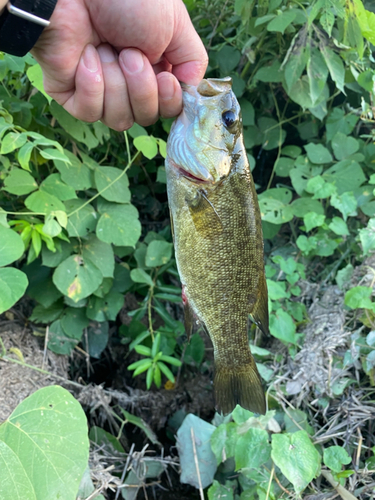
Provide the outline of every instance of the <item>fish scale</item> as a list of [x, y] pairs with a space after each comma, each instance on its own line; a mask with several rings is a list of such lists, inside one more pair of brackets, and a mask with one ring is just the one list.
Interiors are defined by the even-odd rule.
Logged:
[[[230, 170], [223, 178], [214, 180], [216, 173], [208, 163], [203, 166], [212, 174], [213, 182], [200, 182], [183, 174], [189, 172], [189, 164], [184, 164], [191, 153], [188, 148], [179, 154], [169, 146], [166, 164], [168, 195], [172, 223], [177, 264], [187, 301], [187, 306], [205, 326], [213, 343], [215, 362], [214, 390], [217, 409], [226, 413], [231, 412], [237, 403], [248, 409], [260, 413], [265, 413], [265, 401], [261, 381], [249, 347], [248, 334], [249, 313], [264, 331], [268, 331], [267, 291], [265, 283], [263, 255], [263, 244], [260, 214], [255, 190], [241, 134], [237, 134], [232, 150], [227, 152], [225, 160], [230, 166]], [[198, 153], [210, 147], [217, 151], [217, 145], [201, 141], [202, 136], [207, 135], [213, 143], [216, 135], [199, 133], [198, 148], [192, 152]], [[216, 119], [213, 124], [205, 115], [202, 127], [213, 126], [217, 129], [220, 122]], [[192, 124], [196, 130], [199, 123], [199, 106], [197, 106], [196, 120]], [[228, 88], [226, 87], [222, 97], [225, 106], [228, 101]], [[207, 106], [209, 99], [221, 99], [219, 94], [201, 101]], [[230, 104], [236, 99], [230, 89]], [[221, 156], [225, 150], [220, 143]], [[189, 140], [189, 147], [193, 147], [193, 141]], [[197, 162], [193, 171], [197, 174]], [[215, 109], [222, 111], [216, 104]]]

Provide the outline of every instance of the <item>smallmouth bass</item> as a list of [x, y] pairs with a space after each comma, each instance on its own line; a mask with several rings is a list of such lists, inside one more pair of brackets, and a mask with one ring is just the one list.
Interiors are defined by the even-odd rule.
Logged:
[[174, 123], [168, 139], [166, 165], [168, 198], [177, 265], [183, 288], [183, 298], [186, 333], [190, 338], [194, 315], [206, 329], [213, 343], [215, 363], [214, 391], [217, 410], [226, 414], [232, 411], [237, 403], [251, 411], [264, 414], [267, 408], [261, 381], [248, 341], [248, 315], [263, 332], [268, 333], [268, 298], [264, 267], [263, 242], [260, 213], [255, 189], [243, 140], [240, 107], [231, 87], [231, 78], [202, 80], [197, 87], [182, 84], [183, 92], [183, 111]]

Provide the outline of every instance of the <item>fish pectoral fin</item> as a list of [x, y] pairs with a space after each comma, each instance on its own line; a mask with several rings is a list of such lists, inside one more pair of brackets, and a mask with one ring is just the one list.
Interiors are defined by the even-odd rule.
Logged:
[[215, 369], [214, 388], [216, 407], [217, 411], [226, 414], [232, 412], [237, 404], [250, 411], [261, 414], [266, 414], [266, 402], [261, 380], [254, 359], [251, 355], [250, 361], [246, 364], [238, 366], [229, 366], [224, 363], [215, 363]]
[[252, 320], [260, 329], [264, 334], [269, 335], [269, 321], [268, 302], [268, 298], [267, 285], [265, 276], [264, 271], [259, 279], [258, 288], [258, 293], [257, 300], [253, 309], [250, 314]]
[[175, 243], [174, 230], [173, 216], [172, 213], [171, 209], [169, 209], [170, 216], [171, 230], [172, 238], [174, 243]]
[[184, 322], [185, 330], [187, 337], [188, 343], [190, 343], [192, 332], [193, 327], [194, 313], [189, 303], [185, 290], [185, 286], [183, 284], [182, 289], [182, 298], [184, 314]]

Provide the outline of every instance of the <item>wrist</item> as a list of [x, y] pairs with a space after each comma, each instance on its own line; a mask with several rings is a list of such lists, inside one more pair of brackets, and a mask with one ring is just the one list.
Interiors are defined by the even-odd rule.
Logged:
[[0, 14], [1, 14], [6, 5], [8, 0], [0, 0]]

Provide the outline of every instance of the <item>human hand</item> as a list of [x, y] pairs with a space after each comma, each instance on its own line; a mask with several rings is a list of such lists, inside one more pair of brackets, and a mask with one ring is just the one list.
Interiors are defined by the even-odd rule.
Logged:
[[178, 80], [195, 85], [203, 78], [207, 64], [207, 55], [202, 42], [194, 29], [182, 0], [82, 0], [58, 0], [50, 25], [43, 32], [32, 52], [43, 69], [45, 90], [72, 115], [82, 120], [90, 122], [100, 120], [113, 129], [121, 131], [130, 128], [134, 121], [144, 126], [154, 123], [160, 115], [166, 117], [176, 116], [181, 111], [182, 95]]

